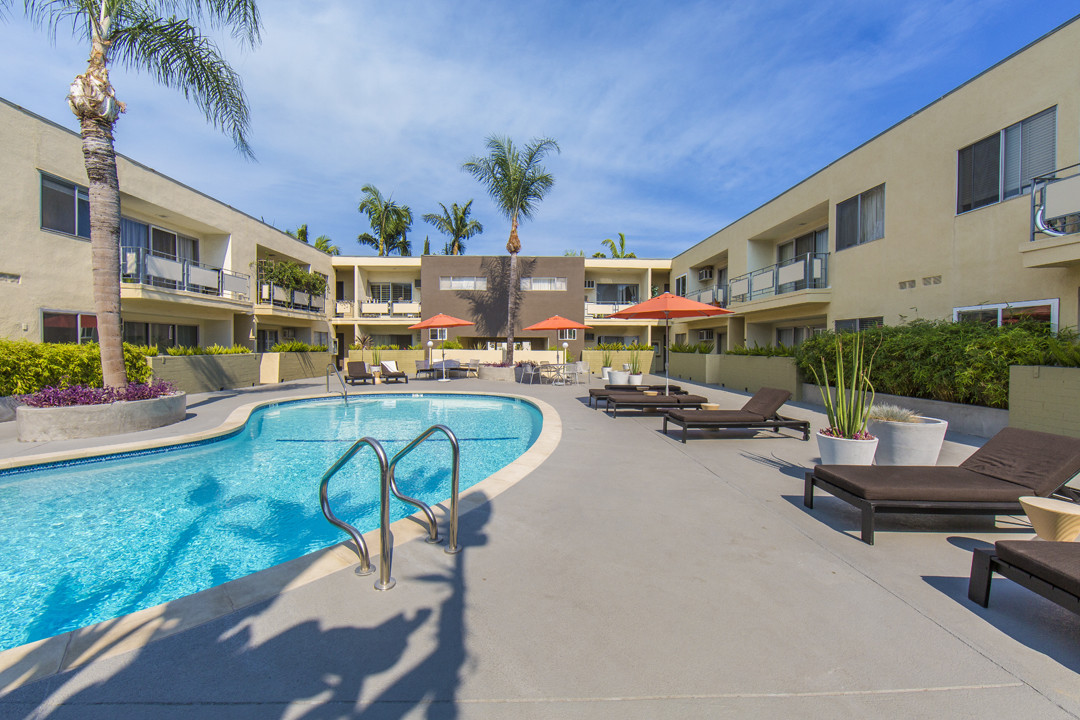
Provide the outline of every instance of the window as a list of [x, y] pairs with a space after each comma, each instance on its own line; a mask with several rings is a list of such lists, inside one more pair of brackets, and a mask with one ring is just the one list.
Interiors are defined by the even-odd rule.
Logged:
[[883, 317], [871, 317], [867, 318], [849, 319], [835, 321], [835, 328], [836, 332], [859, 332], [874, 327], [878, 327], [883, 325]]
[[624, 345], [638, 344], [639, 336], [617, 336], [601, 335], [597, 337], [597, 344], [616, 344], [620, 343]]
[[[828, 228], [809, 233], [777, 245], [777, 264], [793, 264], [797, 258], [804, 258], [811, 254], [818, 253], [823, 254], [828, 252]], [[778, 289], [779, 294], [806, 289], [808, 285], [806, 278], [794, 282], [781, 284]], [[804, 278], [813, 275], [813, 271], [804, 273]]]
[[90, 238], [90, 219], [89, 198], [87, 189], [58, 179], [41, 175], [41, 228], [86, 238]]
[[1058, 299], [991, 304], [954, 308], [953, 315], [954, 322], [984, 322], [997, 326], [1003, 326], [1025, 321], [1044, 322], [1049, 323], [1052, 330], [1057, 331], [1059, 303]]
[[440, 276], [439, 290], [487, 290], [487, 277], [446, 276]]
[[412, 302], [412, 283], [370, 283], [370, 296], [373, 302]]
[[837, 205], [837, 225], [836, 246], [837, 251], [876, 240], [884, 237], [885, 185], [883, 184], [842, 202]]
[[814, 335], [824, 332], [825, 326], [799, 326], [797, 327], [780, 327], [776, 328], [776, 343], [779, 346], [792, 347], [799, 345], [805, 340]]
[[686, 296], [687, 280], [686, 275], [682, 275], [675, 279], [675, 287], [674, 294], [680, 296]]
[[603, 283], [597, 283], [595, 287], [597, 303], [619, 303], [634, 304], [638, 302], [639, 292], [639, 286], [635, 284]]
[[125, 322], [122, 327], [123, 342], [139, 345], [156, 345], [160, 348], [165, 348], [178, 346], [191, 347], [199, 346], [198, 325], [182, 325], [136, 322]]
[[575, 341], [577, 338], [577, 329], [560, 329], [558, 332], [558, 339], [561, 341]]
[[1056, 107], [1052, 107], [962, 149], [958, 153], [957, 214], [962, 213], [1016, 196], [1028, 190], [1033, 177], [1050, 173], [1056, 168]]
[[85, 343], [98, 341], [97, 323], [95, 315], [82, 313], [42, 311], [42, 341], [50, 343]]
[[447, 340], [447, 328], [431, 328], [429, 331], [429, 340]]
[[520, 286], [522, 291], [566, 291], [567, 287], [567, 278], [563, 277], [533, 277], [529, 278], [520, 278]]
[[314, 335], [314, 340], [313, 344], [318, 345], [329, 346], [329, 332], [322, 332], [316, 331], [312, 334]]
[[698, 338], [699, 342], [706, 342], [713, 341], [715, 337], [714, 334], [714, 330], [710, 329], [704, 329], [698, 331]]

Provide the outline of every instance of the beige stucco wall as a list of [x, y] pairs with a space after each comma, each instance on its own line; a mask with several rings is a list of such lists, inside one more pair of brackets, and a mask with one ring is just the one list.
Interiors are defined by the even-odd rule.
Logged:
[[170, 381], [179, 389], [189, 394], [253, 386], [260, 383], [260, 357], [257, 353], [245, 354], [188, 356], [158, 356], [147, 359], [155, 378]]
[[1009, 426], [1035, 430], [1074, 437], [1080, 437], [1080, 368], [1069, 368], [1038, 366], [1011, 366], [1010, 371], [1009, 402]]

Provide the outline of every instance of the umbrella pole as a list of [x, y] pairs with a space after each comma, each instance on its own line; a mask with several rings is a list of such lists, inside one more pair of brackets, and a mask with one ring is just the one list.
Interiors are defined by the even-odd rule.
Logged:
[[668, 366], [670, 338], [670, 316], [666, 314], [665, 317], [665, 350], [664, 354], [665, 382], [665, 395], [669, 395], [669, 366]]
[[[448, 381], [447, 375], [447, 371], [445, 363], [445, 347], [443, 344], [442, 351], [442, 371], [443, 376], [440, 381]], [[445, 339], [443, 342], [445, 343]]]

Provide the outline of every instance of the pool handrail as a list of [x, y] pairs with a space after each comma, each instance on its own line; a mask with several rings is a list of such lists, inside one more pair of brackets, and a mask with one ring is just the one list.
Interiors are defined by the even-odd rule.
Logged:
[[340, 372], [340, 371], [334, 363], [329, 363], [326, 367], [326, 392], [330, 393], [330, 372], [332, 369], [342, 387], [341, 391], [344, 401], [344, 403], [347, 407], [348, 401], [348, 394], [346, 384]]
[[452, 430], [445, 425], [437, 424], [432, 426], [412, 440], [407, 446], [395, 454], [388, 465], [388, 482], [390, 489], [396, 497], [419, 508], [426, 516], [429, 527], [427, 543], [439, 543], [437, 521], [429, 506], [421, 501], [402, 494], [397, 487], [395, 476], [396, 463], [437, 431], [444, 433], [450, 441], [452, 450], [452, 471], [450, 509], [450, 526], [448, 542], [445, 552], [449, 554], [456, 554], [461, 549], [457, 542], [458, 534], [458, 510], [460, 449], [459, 442]]
[[[330, 508], [328, 497], [328, 485], [331, 478], [365, 445], [370, 446], [375, 453], [380, 466], [381, 480], [381, 487], [385, 496], [385, 489], [388, 485], [388, 465], [386, 453], [379, 441], [370, 437], [363, 437], [355, 442], [321, 477], [319, 497], [323, 514], [329, 522], [347, 533], [355, 543], [357, 553], [360, 559], [360, 565], [355, 571], [357, 575], [370, 575], [374, 570], [370, 562], [367, 545], [360, 533], [351, 525], [337, 518]], [[386, 531], [383, 536], [384, 554], [388, 532], [388, 522], [384, 521], [383, 527]], [[388, 496], [382, 501], [384, 515], [388, 504]], [[385, 573], [389, 576], [389, 570], [384, 562]], [[393, 582], [392, 578], [388, 578], [391, 586]]]

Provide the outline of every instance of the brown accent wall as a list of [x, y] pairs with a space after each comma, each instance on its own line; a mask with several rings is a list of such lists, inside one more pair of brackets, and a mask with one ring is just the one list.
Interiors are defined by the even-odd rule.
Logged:
[[[461, 338], [465, 343], [476, 338], [506, 339], [508, 256], [423, 256], [421, 267], [422, 315], [424, 319], [440, 313], [472, 321], [476, 325], [448, 329], [447, 338]], [[582, 322], [584, 317], [584, 259], [580, 257], [518, 257], [521, 277], [566, 277], [567, 291], [520, 291], [520, 302], [515, 340], [532, 340], [534, 349], [538, 349], [538, 340], [546, 339], [548, 348], [561, 347], [557, 332], [523, 333], [521, 329], [555, 315]], [[488, 290], [482, 291], [439, 290], [441, 276], [472, 276], [488, 278]], [[579, 330], [575, 341], [568, 343], [577, 358], [584, 346], [584, 331]]]

